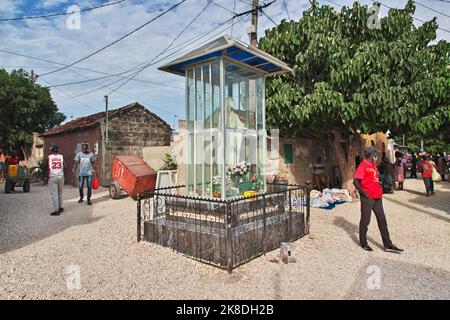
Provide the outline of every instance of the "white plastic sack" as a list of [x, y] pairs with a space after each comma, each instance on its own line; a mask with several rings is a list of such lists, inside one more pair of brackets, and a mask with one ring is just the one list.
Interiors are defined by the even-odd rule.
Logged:
[[437, 171], [435, 168], [433, 168], [432, 173], [432, 179], [434, 182], [438, 182], [442, 181], [442, 177], [441, 176]]

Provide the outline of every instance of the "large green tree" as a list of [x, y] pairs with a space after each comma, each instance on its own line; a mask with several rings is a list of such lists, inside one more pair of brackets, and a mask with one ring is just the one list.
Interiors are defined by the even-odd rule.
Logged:
[[4, 69], [0, 69], [0, 145], [4, 145], [17, 146], [26, 144], [31, 142], [32, 132], [43, 132], [61, 123], [66, 118], [58, 109], [51, 97], [48, 88], [43, 87], [36, 83], [28, 73], [22, 70], [15, 70], [10, 73], [6, 72]]
[[280, 128], [283, 135], [294, 136], [300, 131], [305, 130], [328, 138], [342, 174], [344, 187], [354, 191], [352, 183], [356, 157], [361, 141], [359, 133], [371, 133], [390, 130], [397, 135], [407, 132], [426, 134], [433, 131], [448, 130], [450, 116], [449, 43], [443, 40], [432, 44], [438, 26], [435, 19], [428, 21], [417, 27], [413, 24], [414, 2], [409, 0], [404, 9], [389, 10], [388, 15], [381, 19], [381, 28], [368, 28], [372, 13], [368, 7], [355, 2], [352, 7], [343, 7], [339, 12], [327, 5], [314, 5], [302, 15], [299, 21], [284, 21], [277, 27], [267, 31], [259, 44], [260, 48], [286, 62], [294, 69], [293, 73], [273, 77], [266, 82], [267, 118], [269, 127]]

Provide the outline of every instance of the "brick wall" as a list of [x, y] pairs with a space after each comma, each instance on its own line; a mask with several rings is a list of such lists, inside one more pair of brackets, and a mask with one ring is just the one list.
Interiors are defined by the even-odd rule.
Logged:
[[[169, 125], [161, 119], [149, 112], [143, 107], [136, 106], [109, 120], [109, 141], [106, 146], [107, 156], [105, 159], [105, 172], [104, 176], [106, 180], [101, 184], [108, 185], [112, 167], [114, 156], [123, 155], [137, 155], [143, 158], [143, 148], [153, 146], [170, 146], [171, 138], [171, 129]], [[159, 168], [153, 168], [156, 170]]]

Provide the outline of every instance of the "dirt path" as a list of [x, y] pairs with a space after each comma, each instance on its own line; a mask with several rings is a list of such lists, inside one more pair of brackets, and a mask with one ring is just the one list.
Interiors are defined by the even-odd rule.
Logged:
[[[30, 193], [3, 194], [3, 184], [0, 188], [0, 298], [5, 299], [72, 299], [83, 298], [106, 299], [124, 298], [133, 299], [281, 299], [450, 299], [450, 183], [437, 183], [435, 196], [428, 198], [423, 196], [423, 181], [407, 179], [404, 190], [384, 197], [384, 205], [393, 242], [406, 250], [401, 254], [387, 253], [381, 250], [381, 241], [374, 216], [369, 229], [369, 240], [375, 251], [369, 254], [358, 247], [359, 202], [337, 206], [334, 210], [313, 209], [311, 215], [311, 235], [295, 242], [296, 263], [287, 265], [277, 262], [278, 250], [274, 251], [237, 269], [230, 275], [223, 271], [197, 262], [167, 249], [143, 242], [135, 243], [135, 202], [130, 199], [110, 200], [105, 190], [95, 192], [93, 207], [77, 203], [77, 190], [71, 186], [65, 188], [65, 211], [61, 217], [50, 217], [51, 203], [47, 187], [33, 185]], [[79, 270], [80, 274], [80, 289], [68, 289], [67, 279]]]

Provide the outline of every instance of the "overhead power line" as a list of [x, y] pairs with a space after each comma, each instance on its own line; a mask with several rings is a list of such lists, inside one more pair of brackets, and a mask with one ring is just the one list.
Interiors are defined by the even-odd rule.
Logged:
[[219, 7], [233, 14], [233, 15], [236, 14], [235, 10], [235, 6], [233, 10], [233, 11], [213, 1], [211, 3], [214, 5]]
[[[324, 0], [327, 1], [329, 3], [330, 3], [339, 7], [343, 7], [343, 6], [334, 2], [330, 0]], [[400, 10], [389, 6], [382, 3], [379, 3], [383, 6], [389, 9], [396, 10]], [[419, 18], [412, 16], [412, 18], [420, 22], [424, 23], [427, 22]], [[450, 33], [450, 30], [448, 30], [438, 26], [437, 28], [445, 32]]]
[[[168, 51], [173, 51], [173, 52], [154, 62], [150, 65], [154, 65], [177, 54], [180, 54], [181, 51], [187, 51], [190, 49], [184, 45], [192, 45], [198, 41], [202, 38], [214, 32], [219, 29], [224, 25], [225, 25], [235, 18], [233, 17], [221, 23], [217, 26], [213, 28], [191, 38], [173, 47]], [[142, 67], [146, 63], [144, 62], [134, 67], [119, 73], [112, 74], [101, 72], [96, 71], [101, 74], [110, 75], [103, 77], [95, 78], [87, 80], [65, 83], [56, 85], [59, 87], [70, 85], [90, 82], [98, 80], [101, 80], [115, 76], [125, 79], [130, 77], [122, 77], [121, 75], [125, 74], [130, 73], [137, 70]], [[74, 68], [83, 70], [94, 71], [89, 69], [81, 68], [74, 66], [70, 68]], [[177, 49], [183, 46], [183, 50], [179, 50]], [[237, 22], [241, 21], [243, 19], [239, 19]], [[181, 88], [175, 87], [178, 89], [185, 89]], [[161, 83], [157, 85], [162, 85]]]
[[[119, 94], [132, 100], [133, 101], [140, 101], [146, 104], [144, 100], [134, 98], [122, 92], [118, 91], [115, 91]], [[152, 105], [152, 108], [159, 110], [162, 112], [173, 115], [174, 116], [180, 117], [179, 115], [169, 111], [165, 110], [161, 108], [156, 107]], [[67, 94], [63, 92], [58, 88], [54, 88], [57, 90], [58, 90], [63, 93], [63, 94], [69, 98], [73, 99], [85, 105], [82, 101], [77, 98]], [[86, 78], [86, 76], [72, 69], [68, 69], [72, 72], [82, 77]], [[94, 81], [101, 86], [103, 85], [103, 84], [97, 81]], [[109, 87], [107, 88], [111, 88], [112, 89], [113, 88]], [[63, 100], [65, 99], [63, 96]]]
[[[400, 10], [389, 6], [382, 3], [381, 4], [381, 5], [387, 8], [394, 10]], [[427, 22], [423, 20], [415, 17], [413, 15], [412, 18], [420, 22], [424, 23]], [[438, 26], [437, 28], [445, 32], [450, 33], [450, 31], [446, 29], [442, 28]]]
[[448, 15], [442, 12], [436, 10], [426, 5], [419, 3], [421, 2], [415, 1], [415, 5], [416, 4], [423, 7], [428, 9], [434, 12], [444, 16], [448, 18], [450, 18], [450, 15]]
[[[0, 19], [0, 22], [6, 22], [24, 20], [37, 19], [54, 17], [59, 16], [70, 15], [74, 13], [70, 12], [61, 12], [59, 13], [55, 13], [43, 15], [33, 16], [16, 17], [12, 18], [8, 18]], [[91, 11], [102, 8], [110, 6], [119, 4], [127, 0], [121, 0], [115, 2], [109, 3], [89, 8], [81, 9], [80, 12], [84, 12]]]
[[[232, 18], [231, 18], [221, 24], [217, 27], [199, 36], [197, 36], [198, 39], [193, 41], [193, 43], [197, 42], [199, 40], [209, 34], [221, 28], [224, 24], [226, 25], [224, 29], [225, 30], [220, 30], [219, 34], [229, 28], [230, 27], [226, 24], [234, 19]], [[113, 82], [102, 85], [102, 86], [92, 90], [78, 94], [74, 97], [78, 97], [86, 95], [100, 90], [108, 87], [108, 88], [112, 85], [117, 83], [122, 79], [120, 79]], [[189, 48], [184, 48], [184, 50], [181, 50], [173, 52], [159, 59], [151, 64], [152, 65], [156, 64], [168, 58], [177, 54], [182, 54], [190, 50]], [[215, 34], [210, 37], [198, 44], [198, 45], [202, 45], [218, 35], [217, 34]], [[246, 17], [241, 17], [241, 18], [231, 23], [235, 24], [243, 20]], [[187, 41], [185, 42], [190, 42], [191, 40], [191, 39]], [[97, 79], [93, 79], [90, 81], [94, 81]]]
[[288, 19], [291, 20], [288, 9], [287, 5], [285, 0], [283, 0], [284, 8], [285, 8]]
[[[273, 0], [270, 2], [259, 6], [255, 9], [251, 9], [235, 15], [235, 17], [237, 17], [251, 13], [252, 13], [256, 10], [261, 10], [271, 5], [278, 0]], [[243, 2], [248, 4], [250, 4], [246, 2], [242, 0], [240, 0]]]
[[180, 5], [186, 1], [187, 0], [181, 0], [181, 1], [174, 5], [169, 8], [150, 20], [131, 31], [129, 32], [125, 35], [114, 41], [103, 47], [84, 57], [66, 66], [56, 70], [42, 74], [41, 76], [43, 76], [55, 73], [66, 69], [93, 56], [102, 51], [110, 47], [128, 37], [156, 20], [162, 16], [166, 14]]
[[[74, 100], [75, 100], [88, 108], [96, 112], [100, 112], [97, 109], [92, 106], [89, 105], [78, 99], [77, 98], [70, 95], [66, 93], [58, 88], [55, 89], [57, 90], [63, 94], [63, 95], [68, 97]], [[40, 80], [44, 81], [46, 84], [50, 84], [48, 82], [42, 79]]]
[[[70, 67], [71, 68], [92, 72], [100, 74], [107, 75], [107, 77], [102, 77], [91, 80], [79, 81], [65, 84], [49, 86], [52, 87], [57, 87], [75, 84], [79, 84], [111, 77], [118, 77], [122, 79], [126, 79], [130, 77], [121, 76], [120, 75], [133, 72], [129, 70], [128, 71], [122, 72], [115, 74], [108, 73], [93, 69], [74, 66]], [[15, 52], [0, 49], [0, 52], [3, 53], [23, 57], [34, 60], [54, 64], [60, 66], [68, 66], [62, 63], [46, 59], [39, 58]], [[134, 78], [133, 81], [148, 83], [153, 85], [172, 88], [179, 89], [184, 89], [184, 88], [172, 86], [151, 81], [147, 80], [138, 79]], [[36, 66], [37, 67], [33, 67], [17, 66], [20, 68], [26, 69], [37, 68], [59, 68], [55, 67], [44, 66], [40, 67]], [[138, 69], [137, 67], [133, 71]]]
[[450, 1], [446, 0], [434, 0], [437, 1], [444, 2], [445, 3], [449, 3], [450, 5]]
[[[234, 0], [233, 11], [236, 11], [236, 8], [237, 0]], [[230, 31], [231, 36], [233, 36], [233, 26], [232, 24]], [[236, 14], [235, 12], [232, 14]]]
[[268, 18], [275, 26], [279, 26], [278, 25], [269, 15], [265, 13], [265, 11], [261, 9], [262, 14]]
[[144, 66], [133, 74], [130, 79], [128, 79], [123, 83], [120, 85], [115, 89], [108, 93], [107, 95], [110, 95], [125, 85], [141, 72], [147, 68], [158, 58], [165, 53], [182, 34], [196, 21], [199, 17], [209, 6], [212, 2], [212, 0], [209, 0], [207, 3], [194, 18], [176, 37], [172, 40], [168, 46], [151, 60]]

